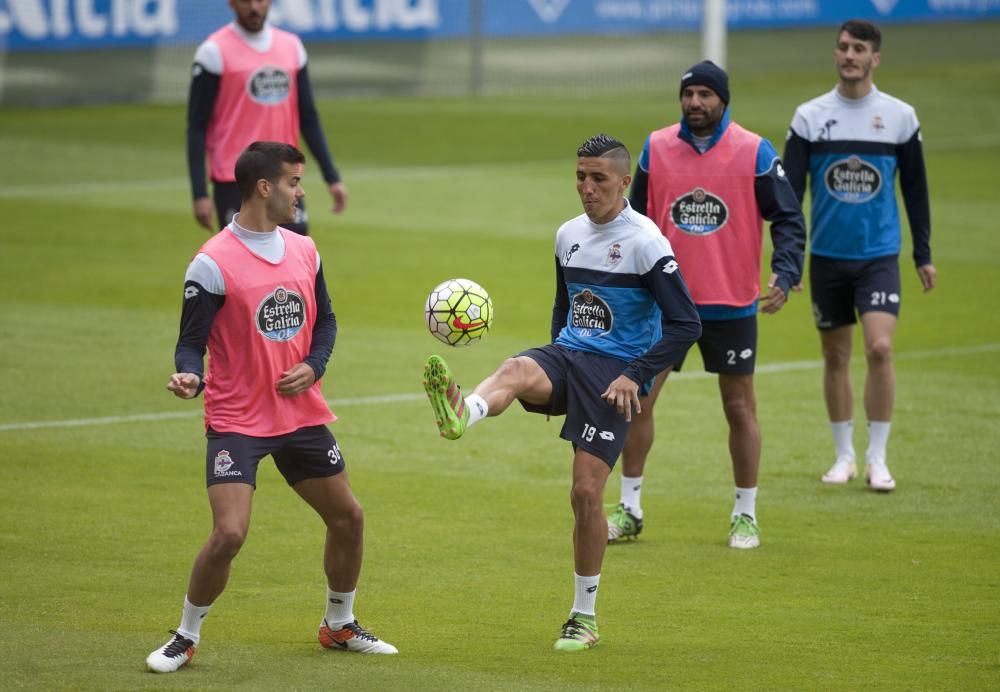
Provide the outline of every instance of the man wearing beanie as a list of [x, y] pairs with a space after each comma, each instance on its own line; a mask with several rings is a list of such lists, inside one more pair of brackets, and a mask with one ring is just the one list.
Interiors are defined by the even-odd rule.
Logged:
[[[704, 327], [698, 343], [706, 371], [718, 374], [723, 411], [729, 426], [728, 444], [735, 482], [735, 501], [730, 520], [729, 547], [743, 549], [756, 548], [761, 540], [755, 511], [761, 447], [753, 382], [756, 355], [758, 298], [763, 313], [774, 314], [785, 304], [789, 291], [800, 284], [806, 234], [802, 210], [771, 142], [731, 121], [729, 107], [730, 95], [728, 73], [708, 60], [693, 66], [681, 76], [679, 93], [682, 115], [681, 122], [650, 133], [637, 164], [629, 198], [633, 208], [653, 219], [674, 248]], [[608, 517], [608, 542], [636, 537], [644, 526], [640, 498], [645, 462], [654, 440], [653, 405], [670, 369], [659, 374], [648, 397], [641, 400], [641, 412], [634, 417], [622, 455], [621, 501]], [[770, 221], [773, 252], [766, 294], [761, 298], [760, 278], [764, 219]], [[680, 370], [683, 359], [673, 369]]]
[[860, 318], [867, 364], [864, 401], [867, 422], [866, 479], [872, 491], [889, 492], [897, 486], [885, 460], [895, 393], [892, 340], [901, 304], [899, 262], [901, 231], [894, 181], [898, 171], [913, 242], [913, 259], [924, 293], [935, 287], [936, 270], [931, 261], [929, 200], [919, 123], [913, 107], [876, 89], [871, 72], [880, 64], [881, 31], [868, 21], [848, 20], [838, 30], [834, 55], [839, 78], [837, 87], [797, 108], [786, 139], [785, 156], [789, 178], [800, 201], [804, 197], [807, 173], [811, 178], [810, 292], [824, 360], [824, 395], [835, 446], [835, 462], [821, 479], [826, 484], [844, 485], [857, 476], [853, 438], [853, 397], [850, 369], [854, 325]]

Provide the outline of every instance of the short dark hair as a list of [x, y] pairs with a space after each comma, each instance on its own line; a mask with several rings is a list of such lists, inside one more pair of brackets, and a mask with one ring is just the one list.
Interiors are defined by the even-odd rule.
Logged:
[[274, 183], [279, 180], [283, 172], [283, 164], [301, 164], [305, 162], [305, 155], [294, 146], [284, 143], [268, 141], [255, 141], [240, 154], [235, 166], [235, 178], [240, 191], [241, 200], [246, 201], [252, 197], [258, 181], [264, 179]]
[[878, 26], [873, 23], [864, 20], [854, 19], [843, 22], [838, 32], [837, 36], [846, 31], [848, 34], [856, 39], [872, 43], [873, 52], [879, 52], [882, 38], [881, 32]]
[[577, 151], [577, 157], [591, 157], [612, 158], [627, 174], [631, 167], [631, 161], [630, 154], [627, 148], [622, 142], [611, 136], [602, 133], [591, 137], [581, 144]]

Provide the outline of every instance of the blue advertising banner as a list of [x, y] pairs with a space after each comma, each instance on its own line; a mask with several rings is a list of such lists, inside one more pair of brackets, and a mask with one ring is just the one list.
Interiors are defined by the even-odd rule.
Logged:
[[[295, 31], [308, 40], [352, 40], [462, 38], [473, 32], [473, 18], [480, 18], [479, 31], [487, 37], [611, 33], [665, 30], [687, 30], [699, 28], [704, 4], [701, 0], [273, 0], [270, 18], [277, 25]], [[226, 0], [0, 0], [0, 47], [10, 50], [56, 50], [168, 44], [196, 44], [232, 17]], [[833, 25], [853, 16], [883, 22], [924, 22], [1000, 18], [1000, 0], [727, 0], [727, 12], [729, 29]]]

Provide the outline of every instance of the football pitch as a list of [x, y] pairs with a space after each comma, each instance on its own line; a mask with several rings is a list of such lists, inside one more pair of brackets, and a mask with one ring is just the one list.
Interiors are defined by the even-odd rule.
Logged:
[[[251, 531], [191, 664], [170, 677], [145, 673], [144, 658], [177, 625], [192, 559], [209, 532], [200, 401], [183, 403], [168, 393], [186, 264], [207, 236], [191, 219], [184, 155], [184, 105], [0, 110], [0, 260], [4, 291], [0, 357], [0, 662], [4, 688], [93, 690], [346, 688], [391, 690], [816, 689], [984, 690], [1000, 688], [1000, 327], [995, 311], [1000, 281], [997, 174], [1000, 151], [1000, 26], [890, 27], [876, 84], [915, 106], [922, 124], [932, 200], [932, 248], [940, 286], [922, 295], [904, 231], [902, 312], [895, 343], [898, 392], [888, 459], [899, 486], [890, 496], [870, 493], [862, 482], [827, 488], [818, 479], [834, 458], [822, 397], [819, 346], [806, 293], [793, 295], [781, 314], [761, 317], [757, 390], [763, 449], [758, 507], [763, 546], [750, 552], [726, 547], [732, 492], [726, 429], [715, 380], [703, 374], [696, 353], [667, 386], [656, 411], [658, 438], [646, 470], [642, 538], [607, 549], [598, 604], [602, 644], [584, 654], [556, 654], [551, 647], [573, 601], [569, 444], [557, 438], [560, 424], [513, 408], [454, 443], [439, 438], [419, 381], [426, 356], [440, 352], [469, 389], [511, 353], [547, 342], [553, 287], [552, 239], [559, 223], [581, 212], [574, 185], [575, 149], [588, 135], [608, 131], [638, 152], [646, 133], [679, 117], [673, 71], [659, 91], [601, 96], [602, 74], [589, 95], [392, 98], [322, 102], [321, 113], [351, 196], [346, 215], [333, 217], [316, 168], [307, 168], [307, 202], [339, 323], [339, 335], [323, 389], [339, 419], [333, 426], [366, 517], [366, 553], [355, 609], [360, 622], [400, 649], [399, 657], [361, 657], [324, 651], [314, 639], [325, 604], [321, 521], [288, 489], [270, 461], [262, 463]], [[834, 85], [831, 37], [820, 31], [733, 35], [730, 57], [733, 119], [771, 139], [780, 151], [794, 107]], [[473, 279], [490, 290], [497, 317], [484, 343], [452, 350], [431, 339], [422, 322], [423, 300], [435, 284], [455, 275]], [[864, 454], [863, 353], [855, 342], [855, 447]], [[613, 473], [606, 498], [618, 501], [618, 472]]]

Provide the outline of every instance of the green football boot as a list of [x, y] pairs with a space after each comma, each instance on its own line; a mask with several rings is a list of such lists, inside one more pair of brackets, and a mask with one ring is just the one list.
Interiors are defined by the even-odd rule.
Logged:
[[600, 639], [595, 616], [585, 615], [578, 613], [573, 613], [568, 621], [563, 625], [561, 635], [554, 645], [554, 650], [571, 652], [584, 650], [597, 645]]
[[437, 425], [441, 436], [453, 440], [462, 436], [466, 429], [469, 415], [461, 389], [452, 376], [444, 359], [436, 355], [430, 355], [425, 366], [423, 385], [434, 412]]
[[730, 530], [729, 543], [729, 547], [740, 549], [752, 549], [760, 546], [760, 530], [755, 519], [746, 514], [741, 514], [733, 518]]
[[612, 508], [608, 506], [609, 511], [607, 515], [608, 531], [608, 543], [613, 543], [623, 540], [636, 539], [641, 532], [643, 527], [643, 519], [637, 518], [629, 512], [623, 503], [620, 503]]

